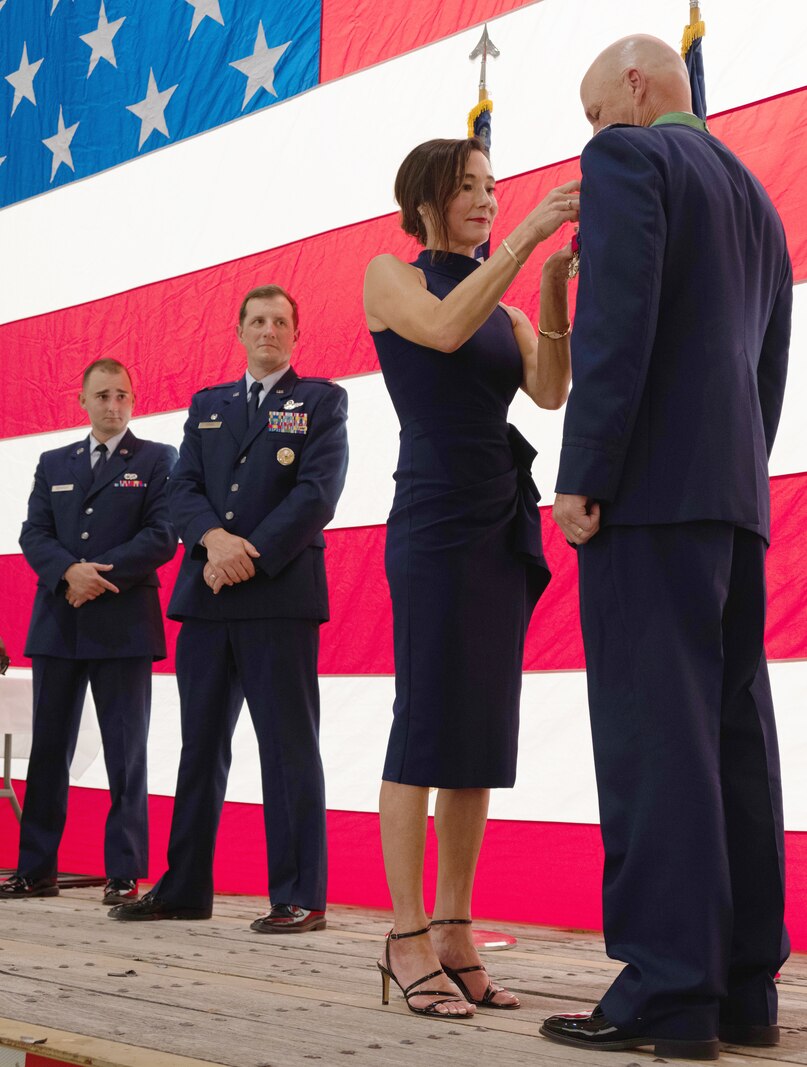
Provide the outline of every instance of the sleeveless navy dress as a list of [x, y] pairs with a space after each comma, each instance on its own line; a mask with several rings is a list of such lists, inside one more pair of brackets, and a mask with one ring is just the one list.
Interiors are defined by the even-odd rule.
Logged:
[[[479, 330], [456, 352], [448, 354], [409, 342], [390, 330], [372, 333], [383, 375], [401, 425], [395, 496], [387, 527], [385, 563], [393, 603], [396, 686], [393, 723], [383, 775], [384, 780], [413, 785], [449, 788], [511, 787], [515, 782], [524, 637], [531, 613], [550, 576], [542, 553], [538, 494], [529, 472], [536, 452], [507, 420], [507, 410], [522, 380], [522, 362], [508, 314], [498, 306]], [[414, 264], [425, 273], [429, 291], [442, 299], [480, 264], [465, 255], [424, 251]]]

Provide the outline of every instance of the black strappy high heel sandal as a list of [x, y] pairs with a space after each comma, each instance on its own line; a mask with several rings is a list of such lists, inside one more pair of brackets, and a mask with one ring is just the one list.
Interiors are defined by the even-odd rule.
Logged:
[[[520, 1002], [508, 1003], [496, 1003], [493, 998], [501, 992], [510, 992], [502, 988], [496, 989], [490, 980], [485, 967], [481, 965], [473, 965], [456, 969], [443, 964], [443, 971], [455, 984], [467, 1001], [479, 1007], [497, 1009], [512, 1010], [520, 1008]], [[482, 997], [478, 999], [472, 996], [461, 975], [473, 972], [483, 972], [488, 979], [487, 987]], [[471, 925], [472, 919], [441, 919], [432, 921], [430, 925]]]
[[[390, 941], [423, 935], [429, 933], [429, 926], [416, 931], [401, 933], [390, 932], [387, 936], [385, 944], [385, 965], [377, 961], [377, 965], [382, 977], [382, 1004], [387, 1005], [389, 1001], [390, 978], [401, 989], [409, 1010], [415, 1014], [455, 1020], [472, 1017], [468, 1013], [462, 1014], [437, 1011], [437, 1007], [444, 1003], [462, 1003], [461, 997], [446, 990], [426, 989], [418, 988], [428, 981], [444, 973], [442, 968], [423, 976], [404, 988], [398, 980], [391, 968], [390, 949]], [[422, 1008], [412, 1006], [410, 998], [417, 996], [433, 996], [437, 998]]]

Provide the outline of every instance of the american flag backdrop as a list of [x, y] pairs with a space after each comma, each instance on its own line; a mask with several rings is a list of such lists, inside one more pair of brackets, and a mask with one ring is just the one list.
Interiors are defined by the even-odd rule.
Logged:
[[[678, 48], [686, 12], [683, 0], [387, 0], [21, 0], [0, 0], [0, 355], [3, 387], [0, 391], [0, 628], [18, 675], [30, 669], [22, 651], [36, 582], [16, 543], [38, 454], [84, 435], [85, 421], [76, 400], [83, 366], [98, 355], [113, 356], [131, 367], [136, 395], [134, 430], [138, 435], [179, 444], [188, 399], [197, 388], [240, 376], [244, 361], [233, 331], [240, 298], [252, 286], [277, 281], [299, 299], [301, 340], [295, 361], [298, 372], [335, 377], [349, 391], [351, 465], [344, 497], [326, 538], [333, 620], [321, 630], [322, 741], [328, 793], [331, 901], [388, 907], [377, 827], [377, 794], [393, 698], [391, 612], [383, 568], [384, 525], [392, 496], [398, 429], [362, 319], [361, 288], [366, 261], [382, 250], [413, 258], [417, 249], [397, 228], [391, 190], [397, 165], [412, 146], [430, 137], [463, 136], [480, 69], [468, 60], [486, 22], [501, 56], [487, 68], [497, 119], [492, 159], [501, 207], [492, 246], [553, 186], [579, 175], [578, 156], [590, 133], [577, 97], [580, 78], [593, 57], [612, 40], [631, 32], [653, 33]], [[752, 0], [703, 0], [709, 32], [703, 45], [712, 131], [740, 155], [765, 184], [784, 219], [796, 271], [790, 387], [772, 463], [773, 542], [769, 555], [768, 650], [780, 729], [788, 848], [788, 916], [795, 947], [807, 950], [807, 539], [807, 445], [802, 412], [807, 396], [807, 187], [807, 8], [801, 0], [782, 0], [767, 18]], [[515, 790], [495, 792], [474, 902], [477, 916], [597, 928], [601, 865], [574, 558], [545, 514], [546, 551], [555, 576], [529, 628], [525, 661], [519, 775]], [[215, 868], [219, 891], [265, 892], [258, 753], [247, 714], [240, 721]], [[153, 877], [162, 871], [180, 743], [173, 651], [177, 627], [169, 622], [169, 658], [156, 666], [150, 754]], [[107, 810], [101, 754], [74, 784], [60, 867], [101, 871], [101, 826]], [[540, 451], [533, 474], [550, 504], [564, 413], [540, 411], [518, 397], [511, 418]], [[506, 298], [536, 317], [541, 260], [571, 236], [563, 231], [536, 251]], [[0, 867], [16, 862], [17, 828], [8, 804], [0, 805]], [[162, 570], [165, 604], [180, 557]], [[18, 792], [24, 793], [25, 763], [14, 762]]]

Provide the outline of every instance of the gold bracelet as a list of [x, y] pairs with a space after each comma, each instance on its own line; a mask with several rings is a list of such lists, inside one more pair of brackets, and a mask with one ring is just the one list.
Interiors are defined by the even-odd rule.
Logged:
[[561, 339], [569, 335], [571, 328], [571, 323], [569, 322], [563, 331], [556, 331], [552, 330], [548, 331], [542, 330], [539, 324], [538, 328], [538, 333], [542, 336], [551, 339]]
[[518, 268], [521, 269], [524, 267], [524, 263], [521, 262], [511, 247], [506, 239], [502, 239], [502, 245], [516, 263]]

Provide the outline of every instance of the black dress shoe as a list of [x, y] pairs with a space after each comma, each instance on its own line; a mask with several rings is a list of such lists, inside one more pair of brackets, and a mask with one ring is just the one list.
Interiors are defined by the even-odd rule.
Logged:
[[112, 878], [107, 880], [104, 891], [102, 903], [106, 905], [114, 905], [126, 902], [135, 902], [138, 898], [137, 881], [135, 880], [116, 878]]
[[250, 929], [261, 934], [298, 933], [326, 929], [325, 910], [311, 910], [288, 904], [277, 904], [272, 906], [270, 911], [250, 924]]
[[554, 1015], [544, 1021], [539, 1033], [552, 1040], [567, 1045], [603, 1051], [627, 1050], [652, 1044], [656, 1057], [708, 1060], [718, 1059], [719, 1053], [719, 1043], [717, 1038], [704, 1040], [692, 1040], [633, 1035], [611, 1023], [598, 1006], [592, 1013]]
[[780, 1041], [780, 1030], [778, 1025], [762, 1025], [738, 1023], [721, 1023], [719, 1029], [719, 1040], [725, 1044], [755, 1047], [772, 1047], [778, 1045]]
[[122, 921], [192, 920], [202, 920], [211, 919], [212, 910], [177, 906], [169, 903], [150, 893], [146, 893], [140, 900], [134, 903], [122, 903], [110, 909], [108, 917]]
[[53, 897], [59, 895], [59, 889], [55, 879], [31, 879], [23, 876], [15, 875], [0, 884], [0, 899], [14, 899], [30, 897]]

